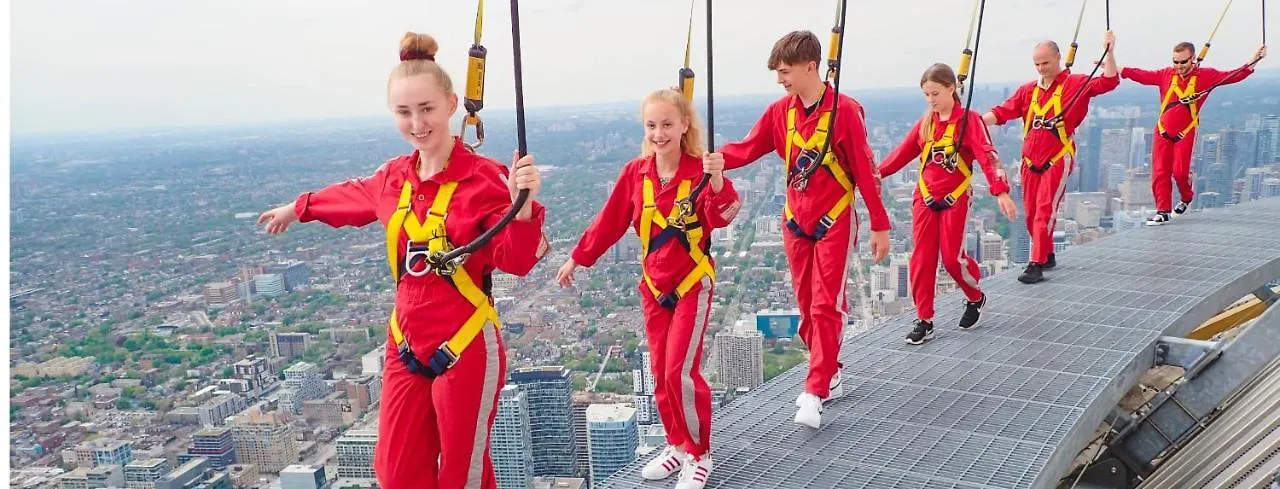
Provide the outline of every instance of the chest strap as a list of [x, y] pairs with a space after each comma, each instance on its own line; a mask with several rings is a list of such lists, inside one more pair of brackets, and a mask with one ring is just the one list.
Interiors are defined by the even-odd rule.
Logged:
[[[411, 184], [405, 181], [397, 207], [388, 224], [386, 237], [388, 262], [393, 279], [398, 286], [404, 274], [421, 277], [430, 273], [426, 263], [428, 254], [446, 252], [453, 248], [446, 236], [445, 220], [450, 202], [458, 182], [452, 181], [442, 184], [427, 213], [425, 223], [418, 220], [411, 210], [413, 191]], [[443, 374], [456, 363], [461, 354], [473, 341], [487, 322], [491, 322], [496, 329], [502, 327], [490, 297], [476, 285], [465, 268], [459, 266], [455, 273], [445, 277], [464, 298], [473, 305], [476, 309], [454, 334], [440, 346], [425, 363], [418, 360], [399, 324], [397, 312], [393, 309], [389, 322], [389, 326], [400, 359], [411, 372], [434, 378]], [[407, 238], [403, 261], [399, 260], [398, 243], [402, 232]]]
[[[691, 290], [704, 276], [715, 281], [715, 272], [705, 250], [699, 246], [705, 231], [695, 213], [686, 218], [683, 229], [671, 224], [680, 212], [678, 205], [673, 205], [668, 216], [664, 217], [657, 207], [654, 185], [651, 179], [643, 177], [643, 204], [639, 228], [642, 278], [659, 304], [670, 309], [674, 309], [679, 300]], [[683, 245], [696, 265], [694, 269], [671, 291], [665, 293], [656, 286], [648, 273], [647, 255], [674, 239]], [[690, 192], [691, 180], [686, 179], [679, 182], [676, 201], [687, 198]], [[656, 236], [652, 235], [654, 225], [661, 229]]]
[[[806, 234], [796, 220], [788, 201], [784, 206], [784, 214], [787, 228], [796, 236], [813, 241], [821, 240], [835, 222], [854, 202], [854, 188], [852, 180], [836, 159], [834, 151], [829, 151], [821, 163], [837, 181], [845, 191], [843, 196], [820, 218], [812, 235]], [[795, 124], [797, 108], [791, 107], [787, 114], [787, 134], [784, 155], [784, 161], [788, 175], [802, 170], [815, 162], [820, 149], [828, 136], [831, 112], [827, 111], [821, 115], [814, 133], [806, 140], [796, 130]], [[792, 163], [793, 144], [801, 149], [796, 156], [794, 169]]]
[[1158, 116], [1157, 121], [1157, 132], [1167, 139], [1176, 142], [1182, 139], [1198, 126], [1198, 110], [1197, 99], [1203, 94], [1196, 94], [1197, 75], [1192, 75], [1187, 81], [1185, 89], [1179, 87], [1180, 83], [1179, 75], [1173, 74], [1169, 88], [1165, 93], [1161, 102], [1161, 116], [1169, 110], [1180, 105], [1186, 105], [1191, 115], [1191, 120], [1185, 129], [1175, 134], [1169, 133], [1163, 125], [1162, 117]]
[[1043, 173], [1068, 154], [1074, 157], [1076, 149], [1074, 143], [1067, 134], [1063, 120], [1062, 105], [1062, 94], [1066, 84], [1065, 80], [1053, 91], [1047, 103], [1041, 105], [1039, 101], [1040, 91], [1039, 84], [1034, 88], [1028, 110], [1024, 117], [1023, 132], [1024, 141], [1030, 130], [1055, 130], [1063, 148], [1046, 162], [1035, 162], [1025, 155], [1023, 157], [1023, 164], [1036, 173]]
[[[918, 187], [923, 203], [932, 210], [941, 211], [949, 208], [971, 187], [972, 171], [969, 164], [959, 154], [955, 154], [958, 148], [955, 142], [955, 123], [947, 123], [941, 138], [935, 141], [934, 136], [935, 127], [931, 116], [926, 132], [927, 138], [923, 147], [920, 158], [921, 165], [918, 180]], [[953, 191], [939, 199], [929, 189], [924, 178], [926, 167], [931, 164], [936, 164], [946, 169], [950, 172], [959, 171], [964, 177], [963, 181]], [[948, 164], [954, 153], [954, 167]]]

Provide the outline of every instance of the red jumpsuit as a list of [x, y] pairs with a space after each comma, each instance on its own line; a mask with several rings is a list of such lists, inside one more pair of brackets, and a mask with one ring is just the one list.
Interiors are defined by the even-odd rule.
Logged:
[[[374, 467], [380, 486], [387, 488], [497, 488], [489, 453], [489, 433], [496, 414], [498, 398], [506, 377], [506, 357], [500, 334], [492, 323], [486, 323], [477, 337], [462, 351], [456, 364], [443, 375], [434, 379], [409, 372], [400, 360], [389, 331]], [[379, 220], [385, 227], [398, 205], [404, 182], [412, 184], [411, 212], [421, 221], [444, 182], [458, 181], [445, 221], [447, 239], [455, 246], [465, 245], [494, 224], [511, 207], [512, 199], [506, 183], [507, 169], [493, 160], [472, 153], [456, 140], [447, 167], [424, 183], [417, 175], [418, 152], [391, 159], [371, 176], [349, 180], [298, 196], [294, 207], [300, 222], [319, 221], [334, 227], [363, 226]], [[395, 312], [406, 339], [418, 358], [424, 361], [477, 310], [447, 279], [431, 273], [421, 277], [405, 274], [396, 287]], [[485, 246], [469, 257], [463, 266], [479, 286], [496, 269], [523, 276], [539, 261], [546, 249], [542, 229], [546, 209], [534, 201], [532, 220], [514, 219]], [[396, 258], [403, 264], [406, 236], [401, 231]]]
[[[857, 222], [853, 204], [844, 210], [834, 221], [821, 239], [811, 239], [825, 215], [833, 205], [849, 193], [830, 171], [824, 168], [813, 173], [804, 192], [787, 185], [786, 202], [794, 214], [801, 236], [786, 226], [788, 219], [783, 215], [783, 239], [796, 298], [801, 316], [799, 335], [811, 353], [805, 391], [821, 398], [828, 397], [831, 380], [839, 368], [838, 356], [848, 309], [846, 288], [851, 247], [856, 250]], [[772, 152], [785, 159], [788, 139], [810, 139], [814, 134], [822, 114], [831, 112], [833, 90], [829, 84], [817, 109], [807, 115], [799, 96], [788, 95], [771, 104], [743, 141], [721, 147], [727, 169], [743, 167]], [[868, 143], [863, 108], [851, 97], [841, 94], [832, 147], [838, 165], [852, 181], [869, 212], [872, 231], [888, 231], [891, 225], [880, 195], [880, 178], [876, 171], [873, 153]], [[787, 121], [790, 109], [795, 109], [795, 134], [789, 134]], [[793, 147], [788, 168], [801, 156]]]
[[[655, 401], [669, 444], [699, 457], [708, 452], [710, 439], [711, 395], [709, 386], [701, 374], [703, 339], [707, 326], [713, 289], [713, 282], [704, 275], [671, 309], [661, 305], [643, 278], [638, 286], [642, 301], [646, 333], [655, 383]], [[660, 292], [671, 292], [696, 269], [696, 264], [680, 237], [656, 240], [663, 229], [652, 221], [642, 222], [644, 180], [651, 182], [657, 214], [670, 217], [681, 183], [687, 181], [690, 188], [696, 185], [703, 173], [701, 159], [686, 154], [682, 156], [678, 170], [670, 182], [661, 186], [654, 157], [643, 157], [631, 161], [624, 166], [605, 205], [584, 233], [571, 255], [576, 263], [589, 268], [631, 228], [641, 234], [641, 226], [649, 226], [651, 250], [644, 258], [643, 272]], [[728, 226], [741, 207], [738, 195], [727, 177], [719, 193], [714, 192], [708, 183], [695, 205], [696, 216], [703, 229], [700, 242], [688, 244], [705, 251], [710, 248], [711, 230]]]
[[[965, 229], [972, 192], [969, 180], [961, 169], [949, 170], [926, 154], [915, 192], [913, 207], [913, 247], [909, 268], [912, 294], [919, 319], [932, 320], [934, 316], [934, 302], [939, 254], [944, 267], [971, 302], [978, 302], [984, 297], [979, 287], [980, 272], [977, 262], [967, 255], [964, 248]], [[889, 176], [899, 171], [912, 161], [919, 161], [926, 150], [954, 152], [954, 147], [949, 142], [960, 136], [960, 107], [958, 103], [948, 120], [941, 121], [937, 112], [932, 112], [929, 121], [933, 136], [926, 141], [920, 137], [921, 121], [917, 121], [897, 148], [892, 151], [879, 166], [881, 176]], [[1003, 170], [992, 157], [995, 149], [978, 112], [969, 111], [960, 151], [960, 159], [970, 172], [975, 158], [980, 164], [993, 196], [1009, 193], [1009, 185]], [[940, 198], [960, 192], [951, 206], [939, 211], [926, 206], [921, 187], [927, 188], [933, 197]]]
[[[1026, 226], [1032, 241], [1029, 262], [1045, 264], [1054, 248], [1053, 235], [1056, 225], [1058, 208], [1066, 192], [1067, 178], [1074, 170], [1074, 132], [1087, 115], [1090, 99], [1113, 90], [1119, 85], [1119, 77], [1100, 76], [1089, 80], [1088, 76], [1063, 70], [1047, 88], [1039, 86], [1039, 81], [1031, 81], [1021, 86], [1004, 103], [991, 109], [996, 118], [996, 124], [1001, 125], [1015, 118], [1023, 119], [1024, 132], [1020, 178], [1022, 183]], [[1057, 117], [1069, 102], [1068, 112], [1062, 116], [1062, 127], [1038, 128], [1035, 119]], [[1075, 95], [1084, 89], [1077, 99]]]
[[1170, 176], [1176, 182], [1182, 202], [1190, 203], [1194, 197], [1193, 178], [1191, 164], [1200, 110], [1209, 94], [1200, 95], [1190, 106], [1178, 102], [1181, 97], [1190, 97], [1212, 87], [1236, 83], [1244, 80], [1254, 72], [1253, 68], [1247, 65], [1237, 71], [1225, 72], [1205, 67], [1194, 68], [1186, 77], [1178, 76], [1176, 68], [1168, 67], [1153, 71], [1125, 67], [1121, 70], [1121, 76], [1143, 85], [1157, 86], [1160, 91], [1162, 112], [1158, 119], [1152, 143], [1152, 190], [1157, 211], [1169, 213], [1172, 208], [1172, 187]]

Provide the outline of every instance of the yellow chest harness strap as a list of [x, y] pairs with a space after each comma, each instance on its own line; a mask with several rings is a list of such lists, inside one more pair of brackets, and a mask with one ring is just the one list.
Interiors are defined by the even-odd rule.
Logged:
[[[397, 208], [388, 223], [386, 237], [388, 262], [394, 282], [398, 285], [404, 273], [420, 277], [427, 274], [425, 263], [427, 253], [446, 252], [452, 248], [446, 236], [445, 221], [449, 204], [458, 183], [454, 180], [441, 185], [427, 214], [425, 223], [420, 222], [410, 209], [414, 190], [407, 180], [403, 186]], [[454, 286], [476, 309], [455, 334], [442, 344], [425, 364], [419, 361], [407, 341], [398, 321], [397, 312], [393, 310], [388, 324], [400, 357], [410, 371], [433, 378], [443, 374], [453, 364], [479, 333], [486, 322], [492, 322], [497, 329], [502, 327], [490, 297], [477, 286], [465, 268], [460, 267], [448, 278]], [[398, 260], [398, 243], [401, 232], [408, 236], [404, 261]]]
[[961, 185], [938, 201], [925, 183], [924, 176], [926, 167], [930, 164], [936, 164], [946, 167], [946, 161], [958, 149], [954, 141], [955, 131], [955, 124], [947, 124], [942, 137], [936, 142], [933, 135], [935, 128], [931, 117], [926, 132], [928, 136], [922, 149], [920, 160], [921, 164], [918, 180], [918, 187], [924, 204], [935, 211], [940, 211], [949, 208], [970, 188], [972, 177], [972, 171], [969, 164], [961, 157], [956, 154], [955, 169], [961, 172], [964, 177]]
[[1024, 155], [1023, 161], [1030, 169], [1039, 173], [1045, 172], [1055, 163], [1068, 154], [1074, 157], [1076, 149], [1074, 143], [1067, 134], [1064, 122], [1060, 119], [1062, 115], [1062, 94], [1066, 84], [1064, 80], [1054, 91], [1046, 104], [1040, 106], [1039, 97], [1041, 92], [1039, 85], [1034, 88], [1028, 110], [1024, 117], [1023, 132], [1024, 141], [1031, 129], [1050, 130], [1055, 130], [1062, 145], [1062, 149], [1047, 161], [1042, 163], [1037, 163]]
[[1185, 89], [1179, 88], [1180, 76], [1174, 73], [1169, 87], [1161, 102], [1161, 115], [1178, 104], [1187, 105], [1191, 115], [1191, 120], [1187, 127], [1181, 131], [1175, 136], [1168, 133], [1162, 124], [1162, 117], [1157, 118], [1157, 130], [1162, 136], [1175, 141], [1180, 140], [1198, 126], [1198, 108], [1195, 100], [1200, 96], [1196, 92], [1197, 75], [1193, 75], [1189, 78]]
[[[821, 163], [837, 181], [845, 191], [844, 195], [838, 200], [820, 220], [812, 236], [805, 234], [797, 222], [788, 202], [784, 204], [784, 213], [786, 220], [786, 225], [796, 236], [816, 241], [821, 239], [839, 216], [854, 203], [854, 186], [851, 178], [839, 164], [834, 151], [829, 151]], [[796, 172], [811, 164], [828, 136], [831, 112], [829, 111], [823, 113], [813, 134], [806, 140], [795, 130], [796, 108], [792, 107], [787, 112], [787, 133], [784, 154], [784, 162], [788, 176], [792, 173], [792, 146], [798, 146], [801, 150], [796, 156]]]
[[[699, 245], [702, 241], [704, 230], [697, 218], [696, 213], [685, 220], [686, 224], [683, 230], [669, 225], [679, 211], [678, 206], [673, 205], [669, 216], [664, 217], [657, 209], [653, 182], [646, 176], [643, 180], [643, 204], [639, 229], [642, 278], [660, 305], [669, 308], [674, 308], [679, 299], [689, 292], [704, 276], [715, 281], [715, 272], [708, 257]], [[697, 266], [679, 283], [674, 291], [664, 293], [656, 287], [647, 271], [646, 257], [650, 252], [668, 242], [677, 235], [682, 235], [691, 258]], [[687, 198], [690, 192], [691, 180], [680, 180], [676, 201]], [[652, 229], [655, 225], [661, 230], [658, 236], [652, 236]]]

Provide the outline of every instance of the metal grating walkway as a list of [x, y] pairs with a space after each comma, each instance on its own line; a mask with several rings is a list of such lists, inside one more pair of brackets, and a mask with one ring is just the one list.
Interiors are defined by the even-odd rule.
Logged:
[[[886, 325], [846, 341], [841, 351], [846, 397], [827, 405], [821, 430], [814, 431], [791, 422], [806, 366], [802, 364], [714, 413], [712, 451], [715, 466], [708, 488], [975, 489], [1052, 487], [1093, 434], [1096, 426], [1151, 363], [1153, 346], [1161, 335], [1182, 335], [1252, 289], [1280, 275], [1280, 198], [1184, 215], [1168, 225], [1131, 231], [1059, 253], [1059, 268], [1046, 273], [1050, 280], [1030, 286], [1016, 282], [1017, 269], [987, 278], [982, 284], [989, 297], [980, 325], [971, 332], [955, 328], [962, 310], [959, 292], [938, 297], [936, 339], [922, 346], [909, 346], [902, 341], [915, 315], [896, 316]], [[672, 488], [675, 479], [647, 483], [638, 476], [643, 457], [597, 487], [609, 488]]]

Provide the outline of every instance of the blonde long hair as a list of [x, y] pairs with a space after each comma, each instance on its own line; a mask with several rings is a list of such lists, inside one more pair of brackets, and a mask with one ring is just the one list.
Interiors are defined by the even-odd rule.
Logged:
[[[642, 121], [644, 109], [650, 104], [656, 102], [666, 103], [676, 107], [682, 118], [688, 122], [688, 129], [682, 136], [680, 142], [682, 151], [690, 156], [701, 157], [704, 150], [702, 134], [703, 130], [692, 103], [686, 99], [679, 90], [668, 88], [655, 91], [646, 97], [641, 108]], [[642, 139], [641, 157], [647, 157], [656, 153], [652, 144], [647, 137]]]

